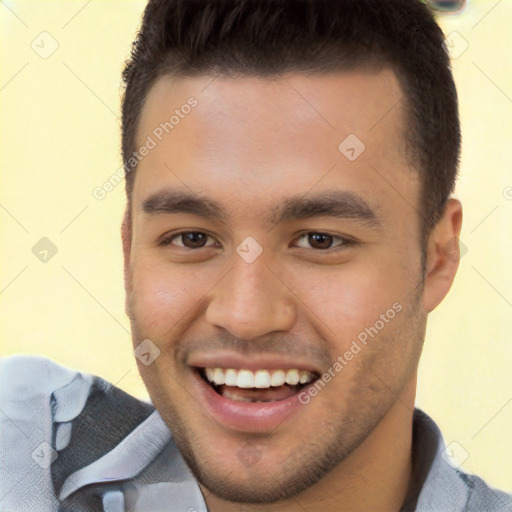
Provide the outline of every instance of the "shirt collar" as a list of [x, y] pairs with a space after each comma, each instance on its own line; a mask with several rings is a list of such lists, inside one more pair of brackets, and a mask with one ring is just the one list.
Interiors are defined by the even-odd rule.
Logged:
[[112, 482], [134, 478], [139, 473], [156, 458], [156, 457], [171, 440], [171, 433], [156, 409], [151, 415], [136, 428], [120, 443], [113, 449], [92, 463], [74, 472], [66, 479], [59, 492], [59, 499], [63, 500], [80, 488], [90, 484]]
[[416, 485], [419, 490], [415, 506], [411, 509], [406, 505], [402, 510], [414, 510], [418, 512], [429, 512], [437, 510], [446, 510], [461, 511], [465, 510], [468, 498], [468, 489], [458, 474], [452, 462], [440, 431], [435, 422], [426, 414], [419, 409], [414, 410], [412, 455], [413, 459], [413, 477], [416, 481]]
[[[402, 509], [402, 511], [415, 510], [419, 512], [426, 512], [434, 510], [448, 509], [456, 511], [463, 510], [467, 502], [467, 488], [449, 461], [441, 433], [434, 421], [419, 409], [415, 409], [413, 425], [413, 477], [416, 481], [418, 490]], [[156, 409], [150, 416], [131, 432], [121, 443], [101, 457], [90, 464], [70, 474], [63, 483], [58, 496], [60, 500], [64, 500], [77, 490], [87, 485], [119, 482], [133, 479], [155, 460], [168, 444], [173, 442], [171, 433]], [[180, 485], [180, 495], [187, 494], [196, 499], [201, 510], [206, 510], [206, 506], [201, 497], [198, 485], [192, 475], [180, 475], [178, 482], [168, 482], [168, 486]]]

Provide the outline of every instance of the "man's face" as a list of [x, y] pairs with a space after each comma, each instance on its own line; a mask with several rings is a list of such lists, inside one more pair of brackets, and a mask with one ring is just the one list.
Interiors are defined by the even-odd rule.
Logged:
[[[279, 78], [162, 78], [150, 89], [139, 126], [136, 148], [151, 147], [138, 166], [133, 192], [132, 231], [126, 308], [132, 323], [134, 347], [147, 338], [161, 351], [152, 364], [137, 364], [155, 406], [171, 429], [179, 449], [198, 479], [210, 491], [228, 500], [269, 502], [295, 495], [315, 483], [356, 450], [387, 415], [410, 402], [427, 316], [422, 301], [422, 276], [418, 210], [420, 185], [417, 173], [408, 164], [403, 154], [404, 107], [398, 82], [391, 70], [377, 73], [357, 72], [326, 75], [287, 74]], [[206, 367], [253, 371], [229, 374], [241, 387], [207, 384]], [[298, 369], [304, 380], [320, 377], [323, 384], [279, 385], [280, 370]], [[206, 200], [211, 209], [204, 214], [199, 200]], [[161, 128], [178, 109], [171, 127]]]

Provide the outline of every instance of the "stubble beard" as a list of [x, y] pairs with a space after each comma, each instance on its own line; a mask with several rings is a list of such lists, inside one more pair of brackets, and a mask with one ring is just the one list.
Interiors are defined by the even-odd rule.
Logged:
[[[268, 504], [295, 497], [313, 486], [344, 461], [365, 440], [395, 403], [404, 387], [416, 370], [425, 332], [422, 316], [418, 309], [420, 294], [418, 292], [404, 310], [405, 316], [401, 323], [402, 328], [392, 331], [413, 346], [409, 363], [392, 388], [380, 382], [371, 368], [379, 368], [377, 358], [367, 360], [355, 380], [349, 383], [348, 397], [343, 406], [343, 410], [333, 413], [331, 407], [325, 411], [325, 418], [316, 430], [305, 437], [299, 450], [292, 450], [287, 459], [282, 461], [279, 468], [269, 469], [263, 479], [261, 470], [257, 479], [250, 479], [250, 469], [240, 477], [243, 465], [236, 468], [223, 468], [218, 465], [214, 454], [210, 451], [208, 442], [180, 412], [173, 397], [180, 390], [177, 386], [174, 392], [165, 390], [148, 368], [139, 365], [140, 372], [153, 403], [171, 431], [177, 447], [196, 480], [216, 496], [229, 502], [251, 504]], [[130, 317], [134, 345], [144, 339], [144, 335], [139, 329], [135, 316], [131, 312]], [[256, 437], [247, 434], [240, 438], [240, 446]], [[392, 335], [383, 339], [381, 334], [377, 343], [389, 343], [393, 341]], [[376, 387], [383, 391], [385, 386], [388, 392], [383, 400], [382, 393], [375, 393]], [[258, 446], [265, 447], [265, 439], [258, 435]]]

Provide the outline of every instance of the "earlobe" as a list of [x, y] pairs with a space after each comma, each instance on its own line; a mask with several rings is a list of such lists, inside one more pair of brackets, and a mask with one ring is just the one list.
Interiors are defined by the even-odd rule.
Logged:
[[427, 313], [431, 312], [444, 298], [450, 289], [457, 271], [460, 259], [459, 240], [462, 222], [462, 204], [456, 199], [450, 198], [447, 203], [443, 214], [429, 236], [426, 251], [426, 271], [423, 301], [424, 308]]

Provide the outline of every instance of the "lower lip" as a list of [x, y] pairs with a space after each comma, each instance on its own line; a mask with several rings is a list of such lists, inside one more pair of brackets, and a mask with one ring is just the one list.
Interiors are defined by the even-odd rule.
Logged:
[[223, 397], [214, 390], [211, 386], [206, 383], [196, 370], [193, 371], [194, 388], [197, 392], [201, 404], [213, 418], [226, 427], [245, 432], [267, 432], [274, 429], [297, 413], [299, 408], [305, 406], [299, 400], [299, 394], [307, 389], [306, 385], [297, 393], [286, 399], [273, 402], [255, 402], [251, 403], [232, 400]]

